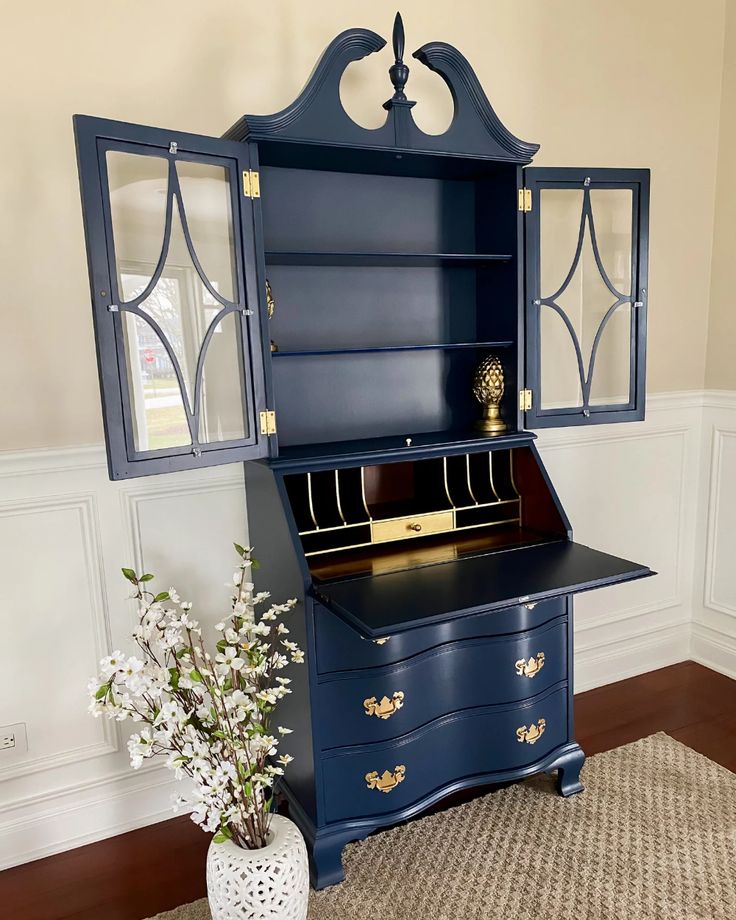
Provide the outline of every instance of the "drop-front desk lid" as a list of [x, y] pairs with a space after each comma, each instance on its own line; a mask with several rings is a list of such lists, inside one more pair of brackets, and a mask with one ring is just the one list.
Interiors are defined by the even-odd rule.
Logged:
[[513, 549], [398, 572], [315, 585], [314, 592], [316, 598], [365, 636], [375, 638], [461, 616], [522, 603], [529, 603], [646, 577], [656, 573], [646, 566], [603, 553], [570, 541], [560, 541]]

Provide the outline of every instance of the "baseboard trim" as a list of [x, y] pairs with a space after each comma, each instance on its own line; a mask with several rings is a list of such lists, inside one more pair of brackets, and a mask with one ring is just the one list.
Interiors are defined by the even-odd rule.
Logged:
[[691, 648], [691, 657], [694, 661], [736, 680], [736, 637], [722, 631], [695, 621], [692, 625]]
[[689, 622], [681, 622], [637, 635], [622, 638], [575, 651], [575, 692], [579, 693], [663, 667], [684, 661], [690, 657], [691, 631]]

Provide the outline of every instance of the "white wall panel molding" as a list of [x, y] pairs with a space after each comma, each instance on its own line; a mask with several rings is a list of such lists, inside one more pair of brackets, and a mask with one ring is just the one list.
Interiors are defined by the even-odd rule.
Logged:
[[[23, 637], [28, 661], [21, 661], [22, 649], [13, 649], [13, 639], [8, 640], [15, 663], [8, 661], [4, 668], [4, 675], [11, 674], [0, 712], [12, 714], [12, 692], [38, 695], [35, 709], [43, 712], [45, 695], [59, 693], [52, 681], [68, 677], [68, 671], [50, 668], [42, 656], [61, 648], [45, 609], [68, 605], [79, 624], [93, 638], [85, 662], [91, 672], [110, 646], [110, 621], [104, 579], [100, 533], [96, 502], [94, 493], [73, 493], [68, 495], [51, 495], [34, 499], [9, 500], [0, 503], [0, 539], [9, 541], [17, 536], [21, 550], [16, 561], [2, 577], [4, 585], [14, 582], [10, 597], [5, 598], [8, 621], [4, 635], [17, 637], [21, 629], [13, 614], [23, 616], [25, 630]], [[32, 736], [28, 752], [21, 755], [7, 754], [7, 764], [0, 760], [0, 782], [113, 753], [119, 749], [119, 738], [116, 725], [108, 720], [98, 720], [80, 733], [57, 731], [55, 740], [45, 745]], [[65, 553], [77, 554], [79, 576], [70, 584], [77, 589], [65, 597], [58, 579], [61, 566], [66, 566]], [[43, 552], [42, 532], [59, 534], [63, 542], [52, 543], [52, 558]], [[29, 623], [19, 605], [26, 596], [34, 604]], [[38, 553], [27, 556], [23, 549], [33, 550], [38, 530]], [[57, 627], [62, 633], [67, 630], [63, 621], [57, 621]], [[7, 555], [4, 551], [0, 556], [0, 573]], [[84, 701], [84, 685], [75, 696]], [[23, 672], [29, 676], [30, 685], [23, 680]], [[47, 746], [47, 752], [34, 753]]]

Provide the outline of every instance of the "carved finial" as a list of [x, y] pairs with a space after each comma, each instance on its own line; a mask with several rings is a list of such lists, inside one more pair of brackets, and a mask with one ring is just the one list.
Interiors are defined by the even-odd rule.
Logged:
[[393, 35], [392, 40], [396, 63], [403, 63], [403, 57], [405, 42], [405, 38], [403, 22], [400, 12], [397, 12], [395, 18], [393, 29]]
[[395, 91], [391, 102], [403, 102], [407, 100], [404, 90], [409, 74], [409, 68], [403, 61], [405, 42], [404, 28], [401, 15], [398, 11], [394, 21], [392, 41], [395, 58], [395, 62], [389, 70], [389, 74]]

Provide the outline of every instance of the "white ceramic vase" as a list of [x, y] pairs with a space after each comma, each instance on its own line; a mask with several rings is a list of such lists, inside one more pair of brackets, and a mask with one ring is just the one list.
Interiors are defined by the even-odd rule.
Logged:
[[210, 844], [207, 859], [207, 882], [209, 905], [213, 920], [305, 920], [308, 906], [309, 884], [307, 851], [303, 837], [293, 822], [280, 815], [272, 815], [270, 829], [270, 840], [267, 846], [257, 850], [244, 849], [229, 841]]

